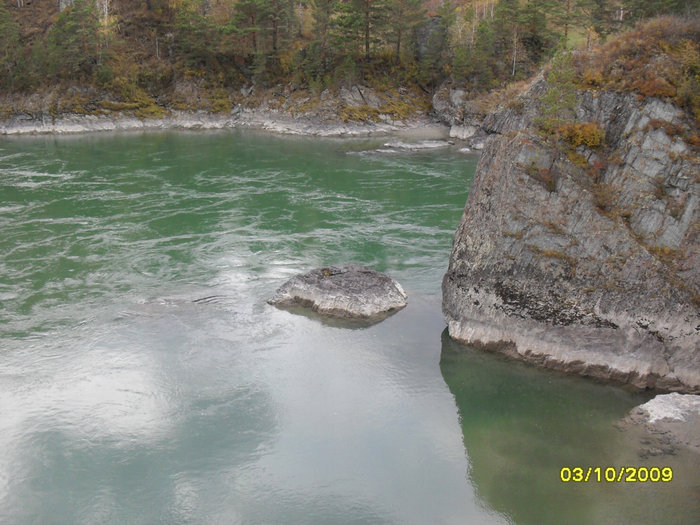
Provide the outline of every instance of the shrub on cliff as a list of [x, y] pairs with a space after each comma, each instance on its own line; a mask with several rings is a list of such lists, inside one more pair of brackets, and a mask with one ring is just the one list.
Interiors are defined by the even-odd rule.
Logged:
[[581, 123], [568, 123], [561, 126], [557, 129], [557, 133], [568, 143], [574, 148], [583, 145], [590, 148], [594, 148], [602, 145], [605, 139], [605, 132], [596, 122], [585, 122]]
[[671, 16], [660, 17], [641, 24], [631, 30], [615, 36], [599, 49], [592, 52], [578, 54], [576, 65], [583, 86], [624, 91], [633, 91], [644, 97], [657, 97], [669, 99], [684, 107], [700, 121], [700, 19], [697, 15], [686, 18]]

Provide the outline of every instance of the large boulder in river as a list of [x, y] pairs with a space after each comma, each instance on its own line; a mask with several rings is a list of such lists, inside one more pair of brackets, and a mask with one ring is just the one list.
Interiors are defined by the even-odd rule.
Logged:
[[540, 96], [548, 87], [541, 78], [519, 106], [506, 108], [485, 118], [484, 126], [491, 135], [482, 154], [456, 235], [443, 287], [443, 310], [451, 337], [462, 342], [479, 345], [545, 367], [632, 384], [638, 387], [696, 393], [700, 392], [700, 160], [694, 117], [669, 101], [610, 91], [578, 91], [577, 121], [605, 133], [602, 144], [581, 142], [569, 147], [543, 137], [536, 126]]
[[391, 277], [367, 267], [356, 265], [320, 267], [302, 275], [295, 276], [278, 289], [268, 303], [280, 307], [288, 307], [297, 306], [308, 307], [322, 315], [341, 318], [368, 320], [379, 320], [407, 305], [407, 296], [400, 284]]

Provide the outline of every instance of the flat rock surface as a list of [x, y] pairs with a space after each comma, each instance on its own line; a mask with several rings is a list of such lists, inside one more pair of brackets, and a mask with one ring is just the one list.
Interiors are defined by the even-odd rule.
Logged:
[[304, 306], [308, 307], [322, 315], [341, 318], [371, 320], [379, 320], [407, 305], [407, 296], [400, 284], [389, 276], [366, 267], [357, 265], [344, 265], [319, 268], [292, 278], [278, 289], [268, 303], [280, 307]]

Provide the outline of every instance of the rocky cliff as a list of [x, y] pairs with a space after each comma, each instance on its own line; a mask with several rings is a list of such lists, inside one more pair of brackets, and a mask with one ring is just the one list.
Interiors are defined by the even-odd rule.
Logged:
[[549, 368], [628, 383], [639, 387], [700, 393], [700, 171], [697, 124], [693, 117], [669, 102], [656, 98], [644, 98], [631, 93], [579, 91], [575, 121], [596, 127], [599, 140], [589, 140], [582, 125], [575, 129], [585, 134], [564, 145], [545, 136], [537, 124], [542, 94], [549, 88], [542, 77], [508, 107], [485, 117], [481, 128], [489, 133], [455, 238], [447, 272], [443, 281], [443, 310], [452, 338], [466, 343], [477, 344]]

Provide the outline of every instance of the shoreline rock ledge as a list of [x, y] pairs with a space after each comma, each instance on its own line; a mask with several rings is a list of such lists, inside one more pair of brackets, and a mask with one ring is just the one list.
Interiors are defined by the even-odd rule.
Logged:
[[646, 456], [668, 454], [674, 454], [677, 448], [682, 446], [688, 448], [696, 453], [700, 453], [700, 396], [686, 394], [672, 393], [657, 396], [646, 403], [634, 408], [624, 420], [621, 428], [630, 427], [640, 427], [646, 430], [651, 439], [647, 439], [642, 453]]
[[357, 265], [343, 265], [318, 268], [304, 274], [295, 276], [279, 288], [267, 304], [283, 308], [298, 306], [310, 308], [321, 315], [332, 317], [359, 320], [379, 321], [405, 307], [407, 303], [407, 295], [399, 283], [388, 275], [376, 271], [368, 267]]

